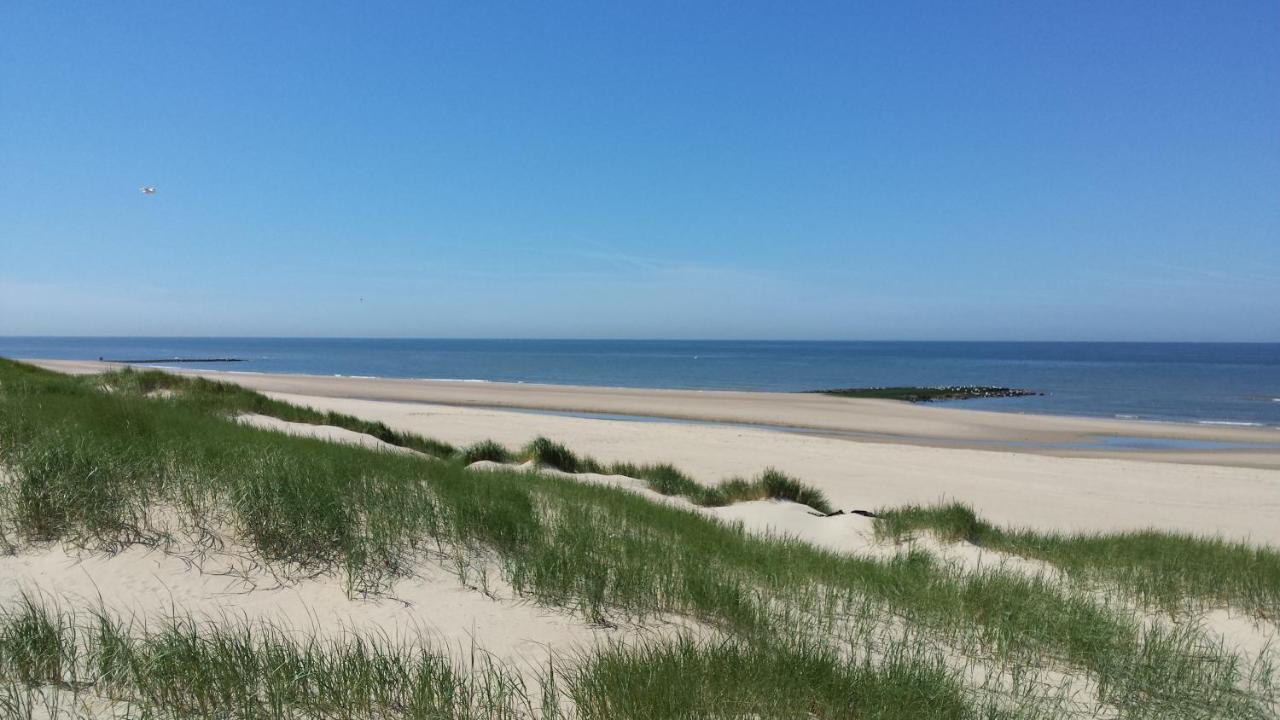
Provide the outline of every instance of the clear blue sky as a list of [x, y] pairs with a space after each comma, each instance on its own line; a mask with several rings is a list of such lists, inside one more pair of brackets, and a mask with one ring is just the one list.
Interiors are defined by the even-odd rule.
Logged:
[[59, 334], [920, 339], [1280, 340], [1280, 2], [1160, 2], [619, 3], [5, 2], [0, 8], [0, 334]]

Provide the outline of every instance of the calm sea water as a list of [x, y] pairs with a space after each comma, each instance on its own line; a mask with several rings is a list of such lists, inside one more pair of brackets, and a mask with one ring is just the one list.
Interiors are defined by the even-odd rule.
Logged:
[[793, 391], [856, 386], [983, 384], [1031, 389], [1048, 393], [1039, 397], [963, 401], [963, 407], [1008, 411], [1253, 424], [1280, 426], [1280, 344], [1049, 343], [479, 340], [192, 338], [0, 338], [0, 355], [17, 358], [112, 359], [160, 359], [178, 357], [239, 357], [246, 362], [182, 365], [243, 372], [273, 372], [645, 387]]

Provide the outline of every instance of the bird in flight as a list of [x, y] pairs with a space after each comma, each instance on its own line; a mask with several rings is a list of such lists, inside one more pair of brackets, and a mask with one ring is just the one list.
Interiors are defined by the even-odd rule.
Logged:
[[153, 186], [144, 186], [139, 188], [141, 193], [145, 195], [154, 195], [157, 189]]

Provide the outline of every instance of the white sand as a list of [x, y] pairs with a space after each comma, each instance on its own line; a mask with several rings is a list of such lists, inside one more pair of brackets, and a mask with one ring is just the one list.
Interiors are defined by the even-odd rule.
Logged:
[[263, 429], [299, 436], [311, 437], [331, 442], [337, 442], [356, 445], [375, 450], [403, 454], [424, 455], [417, 451], [391, 444], [370, 435], [335, 426], [292, 422], [261, 414], [246, 413], [238, 415], [235, 419], [244, 424]]
[[822, 490], [837, 508], [873, 510], [878, 507], [952, 499], [972, 504], [979, 513], [996, 523], [1062, 530], [1112, 530], [1150, 527], [1213, 534], [1280, 545], [1280, 472], [1265, 469], [1155, 462], [1114, 453], [1111, 458], [1073, 458], [1027, 453], [865, 442], [744, 427], [589, 419], [478, 408], [268, 393], [277, 399], [355, 415], [464, 446], [488, 438], [515, 448], [542, 434], [603, 461], [670, 462], [707, 484], [732, 476], [753, 476], [773, 466]]
[[421, 575], [398, 582], [387, 597], [366, 599], [348, 597], [340, 578], [328, 576], [284, 583], [259, 569], [249, 571], [247, 577], [225, 573], [229, 566], [225, 557], [212, 559], [201, 572], [181, 556], [135, 547], [115, 555], [76, 552], [58, 545], [0, 558], [0, 606], [9, 606], [25, 593], [55, 599], [64, 607], [92, 609], [102, 605], [116, 614], [146, 618], [191, 614], [199, 618], [268, 621], [303, 634], [337, 637], [350, 630], [379, 634], [413, 643], [423, 639], [465, 658], [473, 645], [521, 668], [544, 668], [551, 653], [635, 634], [639, 628], [606, 629], [589, 626], [570, 614], [511, 599], [499, 579], [490, 577], [499, 600], [461, 584], [449, 571], [423, 563], [418, 569]]
[[[514, 447], [542, 434], [606, 461], [671, 462], [706, 483], [734, 475], [751, 476], [772, 465], [823, 490], [838, 508], [850, 509], [954, 499], [972, 504], [985, 518], [1004, 524], [1063, 530], [1114, 530], [1152, 527], [1210, 534], [1280, 545], [1280, 451], [1253, 450], [1141, 452], [1107, 450], [1077, 451], [999, 447], [999, 442], [1077, 441], [1101, 434], [1235, 442], [1280, 442], [1280, 430], [1010, 414], [790, 393], [705, 392], [206, 372], [196, 374], [239, 383], [291, 402], [352, 414], [457, 444], [467, 444], [489, 438]], [[791, 425], [828, 431], [874, 433], [875, 442], [847, 435], [835, 437], [729, 425], [605, 420], [488, 408], [481, 405], [632, 414]], [[99, 372], [111, 364], [75, 361], [39, 361], [40, 365], [67, 372]]]
[[[379, 378], [357, 378], [288, 374], [171, 370], [175, 372], [234, 382], [256, 390], [319, 398], [380, 400], [478, 408], [499, 408], [617, 414], [792, 427], [817, 432], [845, 435], [845, 439], [935, 446], [1004, 449], [1041, 455], [1111, 457], [1117, 452], [1104, 449], [1062, 449], [1025, 447], [1020, 443], [1082, 443], [1098, 436], [1110, 436], [1269, 444], [1277, 446], [1269, 450], [1186, 450], [1136, 453], [1127, 450], [1123, 456], [1155, 461], [1280, 468], [1280, 429], [1018, 414], [969, 410], [959, 406], [919, 405], [892, 401], [838, 398], [817, 394], [795, 393], [669, 390]], [[117, 364], [86, 361], [32, 360], [33, 364], [69, 373], [91, 373], [120, 368]]]

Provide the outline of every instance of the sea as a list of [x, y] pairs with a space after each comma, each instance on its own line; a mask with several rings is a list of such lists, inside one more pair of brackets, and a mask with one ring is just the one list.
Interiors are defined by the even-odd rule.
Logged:
[[[1019, 413], [1043, 413], [1249, 426], [1280, 426], [1280, 343], [1252, 344], [1182, 343], [616, 340], [71, 337], [0, 337], [0, 356], [15, 358], [99, 359], [141, 361], [154, 365], [260, 373], [301, 373], [336, 376], [409, 378], [661, 388], [803, 391], [850, 387], [984, 385], [1018, 388], [1044, 393], [1038, 396], [954, 401], [962, 407]], [[235, 358], [242, 362], [172, 362], [191, 358]]]

